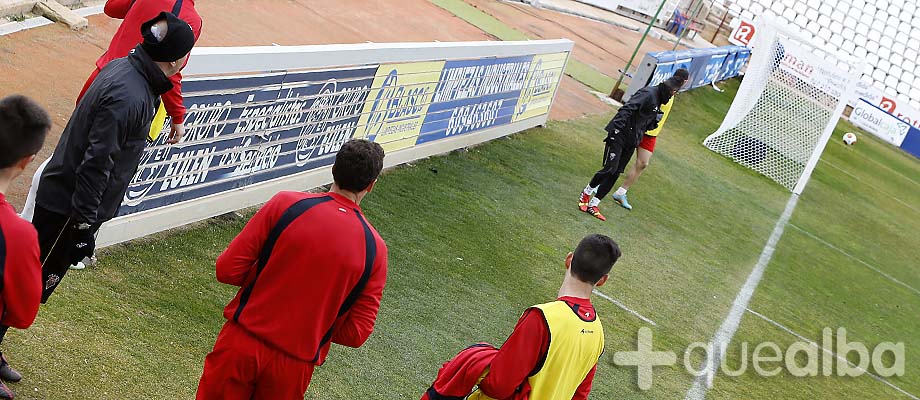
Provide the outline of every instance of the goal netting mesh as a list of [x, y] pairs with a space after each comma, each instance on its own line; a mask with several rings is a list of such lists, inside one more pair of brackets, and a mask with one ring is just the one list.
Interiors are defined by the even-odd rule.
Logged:
[[776, 21], [759, 17], [754, 38], [752, 57], [736, 96], [720, 128], [703, 141], [706, 147], [764, 175], [796, 193], [800, 193], [842, 112], [856, 80], [847, 71], [854, 71], [855, 67], [840, 61], [828, 54], [821, 55], [806, 42], [795, 36], [795, 32]]

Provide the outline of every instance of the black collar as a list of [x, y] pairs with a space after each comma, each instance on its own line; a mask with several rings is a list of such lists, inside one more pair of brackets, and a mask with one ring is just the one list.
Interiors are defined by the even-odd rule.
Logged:
[[143, 49], [141, 45], [137, 45], [128, 56], [128, 60], [136, 70], [141, 73], [149, 84], [152, 90], [155, 95], [161, 95], [169, 91], [173, 88], [173, 84], [158, 66]]

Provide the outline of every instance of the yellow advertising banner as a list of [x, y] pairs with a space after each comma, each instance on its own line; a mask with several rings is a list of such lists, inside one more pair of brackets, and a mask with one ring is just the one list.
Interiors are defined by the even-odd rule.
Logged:
[[513, 117], [512, 122], [515, 122], [536, 116], [548, 113], [564, 69], [568, 52], [535, 55], [532, 62]]
[[383, 65], [379, 66], [362, 112], [354, 137], [367, 139], [379, 143], [387, 152], [414, 146], [417, 140], [434, 93], [440, 78], [445, 61], [434, 61]]

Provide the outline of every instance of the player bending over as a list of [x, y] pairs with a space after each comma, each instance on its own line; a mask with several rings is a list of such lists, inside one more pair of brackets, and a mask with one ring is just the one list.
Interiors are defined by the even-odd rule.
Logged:
[[566, 255], [564, 277], [556, 301], [534, 306], [525, 311], [511, 334], [499, 350], [485, 342], [470, 346], [441, 367], [434, 382], [421, 399], [428, 400], [462, 399], [481, 400], [491, 399], [512, 400], [549, 400], [588, 399], [598, 362], [604, 347], [603, 327], [590, 300], [593, 289], [604, 284], [613, 265], [621, 255], [618, 245], [606, 235], [592, 234], [583, 238], [574, 251]]
[[164, 12], [141, 26], [144, 42], [137, 46], [129, 56], [108, 62], [75, 109], [42, 176], [37, 190], [36, 205], [32, 221], [38, 232], [42, 250], [44, 291], [42, 301], [46, 302], [72, 264], [92, 255], [95, 247], [95, 233], [103, 223], [114, 217], [141, 159], [159, 96], [173, 88], [169, 78], [182, 68], [195, 42], [191, 26], [170, 13]]
[[[663, 114], [656, 128], [645, 132], [636, 151], [636, 161], [627, 176], [623, 183], [611, 196], [616, 201], [624, 208], [631, 210], [632, 208], [627, 198], [627, 191], [638, 179], [649, 164], [651, 158], [654, 151], [657, 139], [670, 113], [671, 108], [674, 102], [674, 96], [670, 101], [662, 105], [660, 108]], [[678, 87], [682, 87], [689, 78], [689, 72], [685, 69], [679, 68], [669, 80]]]
[[607, 135], [604, 140], [605, 144], [603, 166], [594, 176], [581, 194], [579, 201], [579, 209], [603, 221], [607, 220], [599, 211], [598, 206], [601, 200], [610, 192], [620, 175], [625, 169], [641, 137], [645, 132], [656, 128], [663, 115], [660, 106], [667, 103], [680, 87], [667, 80], [658, 85], [640, 89], [621, 107], [606, 127]]
[[[195, 8], [194, 0], [106, 0], [104, 8], [104, 13], [110, 17], [123, 20], [113, 37], [108, 48], [95, 63], [96, 68], [91, 74], [77, 98], [77, 105], [104, 67], [113, 60], [128, 56], [135, 47], [143, 41], [140, 25], [163, 12], [170, 12], [189, 24], [192, 28], [196, 41], [200, 37], [202, 21]], [[166, 143], [177, 144], [184, 134], [184, 120], [186, 112], [183, 102], [181, 82], [182, 76], [180, 71], [169, 78], [173, 85], [171, 89], [160, 96], [162, 101], [160, 106], [171, 118], [171, 132]], [[31, 223], [34, 213], [35, 199], [41, 176], [51, 158], [49, 157], [35, 171], [27, 199], [20, 215]], [[70, 269], [85, 269], [85, 263], [79, 261], [75, 264], [71, 265]]]

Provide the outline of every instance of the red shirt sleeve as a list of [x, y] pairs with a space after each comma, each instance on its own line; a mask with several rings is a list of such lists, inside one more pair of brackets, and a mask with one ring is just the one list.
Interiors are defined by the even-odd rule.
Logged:
[[356, 348], [364, 344], [373, 331], [379, 309], [387, 273], [387, 248], [382, 240], [377, 240], [378, 251], [372, 273], [363, 291], [349, 311], [336, 322], [333, 329], [332, 342], [341, 345]]
[[3, 224], [3, 234], [6, 250], [6, 259], [3, 272], [2, 305], [2, 324], [20, 329], [26, 329], [33, 323], [38, 311], [42, 290], [40, 253], [37, 234], [33, 226], [11, 212], [5, 218], [10, 219], [15, 218], [19, 221], [10, 221]]
[[104, 13], [110, 17], [118, 19], [124, 19], [133, 4], [136, 0], [107, 0], [104, 6]]
[[573, 396], [572, 400], [587, 400], [589, 395], [592, 388], [593, 381], [597, 368], [597, 364], [592, 368], [583, 381], [579, 386]]
[[219, 282], [237, 286], [242, 286], [254, 275], [258, 258], [264, 243], [277, 220], [285, 209], [282, 203], [283, 192], [275, 196], [258, 211], [218, 258], [216, 262], [216, 277]]
[[[169, 91], [160, 96], [164, 103], [164, 107], [171, 119], [171, 123], [176, 124], [180, 124], [184, 123], [185, 117], [187, 112], [182, 93], [182, 73], [180, 72], [169, 78], [174, 87]], [[190, 17], [189, 23], [193, 30], [196, 42], [200, 36], [202, 25], [202, 21], [197, 13], [193, 13]], [[186, 66], [188, 62], [186, 59]]]
[[519, 387], [523, 384], [539, 363], [544, 362], [549, 346], [549, 333], [546, 319], [538, 308], [530, 308], [523, 314], [513, 332], [502, 346], [492, 362], [488, 373], [484, 379], [480, 382], [479, 387], [484, 394], [497, 399], [505, 399], [511, 397]]
[[176, 124], [180, 124], [184, 123], [185, 117], [187, 111], [184, 105], [184, 101], [182, 93], [182, 84], [181, 82], [182, 76], [181, 72], [174, 75], [169, 78], [173, 85], [172, 89], [161, 95], [167, 114], [171, 119], [171, 123]]

